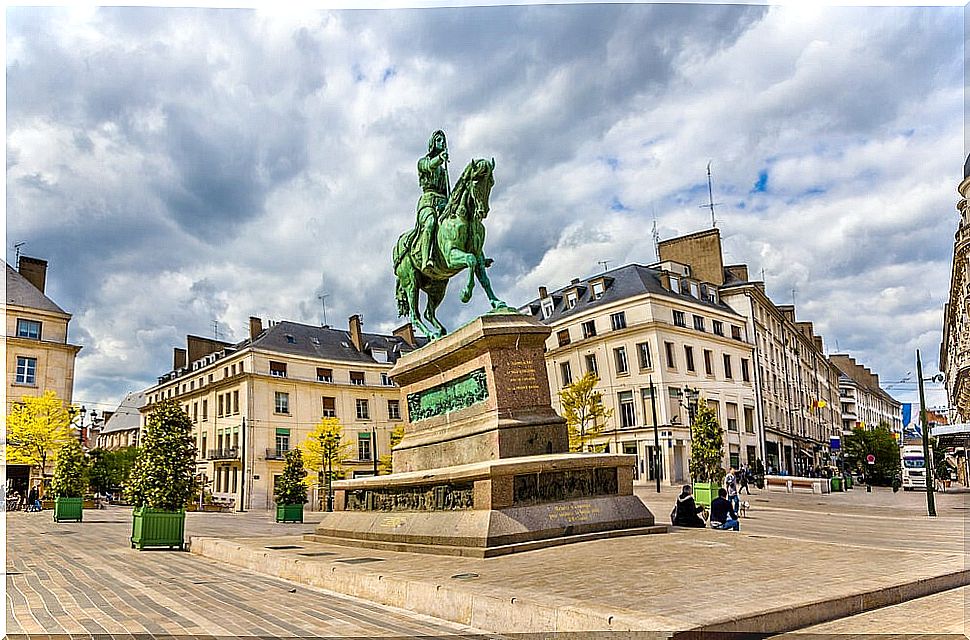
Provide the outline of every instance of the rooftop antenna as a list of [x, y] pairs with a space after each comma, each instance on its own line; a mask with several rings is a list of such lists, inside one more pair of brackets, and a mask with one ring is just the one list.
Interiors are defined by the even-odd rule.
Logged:
[[213, 318], [212, 322], [214, 338], [218, 341], [220, 338], [220, 333], [219, 324], [218, 320], [214, 319]]
[[796, 293], [797, 289], [793, 287], [791, 291], [792, 293], [792, 305], [796, 307]]
[[712, 228], [716, 226], [715, 211], [715, 207], [720, 205], [723, 203], [715, 203], [713, 200], [712, 177], [711, 167], [712, 161], [709, 161], [707, 168], [707, 172], [709, 191], [709, 203], [704, 205], [700, 205], [699, 208], [710, 208]]
[[610, 261], [611, 260], [607, 259], [605, 260], [601, 260], [596, 263], [603, 266], [603, 270], [604, 272], [608, 270], [608, 265]]
[[329, 326], [327, 318], [326, 298], [330, 295], [322, 292], [321, 294], [316, 297], [321, 301], [322, 305], [323, 313], [323, 326], [325, 327]]
[[660, 236], [659, 231], [657, 225], [656, 217], [654, 217], [652, 228], [652, 235], [654, 242], [656, 259], [658, 263], [660, 260], [659, 248]]
[[20, 248], [27, 243], [24, 241], [19, 242], [14, 244], [16, 253], [15, 256], [15, 268], [19, 271], [19, 261], [21, 253]]

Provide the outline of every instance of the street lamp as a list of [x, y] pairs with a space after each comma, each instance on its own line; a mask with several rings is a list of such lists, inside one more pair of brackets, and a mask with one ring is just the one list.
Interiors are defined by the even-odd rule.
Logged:
[[[88, 412], [85, 406], [81, 405], [80, 409], [74, 406], [68, 407], [68, 411], [72, 424], [77, 416], [81, 416], [77, 424], [78, 432], [78, 440], [83, 449], [84, 443], [84, 422]], [[90, 413], [90, 426], [93, 428], [99, 420], [97, 411], [93, 409]]]

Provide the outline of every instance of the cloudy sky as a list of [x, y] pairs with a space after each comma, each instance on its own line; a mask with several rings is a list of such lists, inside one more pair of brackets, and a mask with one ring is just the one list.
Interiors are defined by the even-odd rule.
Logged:
[[[324, 292], [329, 323], [343, 328], [349, 315], [362, 312], [366, 331], [389, 332], [398, 325], [389, 255], [398, 235], [413, 224], [418, 189], [415, 166], [435, 128], [448, 132], [454, 177], [471, 157], [496, 158], [486, 251], [496, 259], [490, 275], [498, 295], [516, 306], [534, 297], [538, 286], [558, 287], [611, 265], [654, 262], [653, 221], [663, 239], [708, 228], [706, 165], [712, 162], [717, 218], [728, 263], [747, 263], [779, 305], [796, 300], [799, 320], [812, 320], [831, 351], [849, 352], [891, 382], [914, 370], [915, 349], [922, 349], [926, 376], [936, 370], [963, 160], [963, 7], [817, 8], [672, 4], [533, 6], [301, 12], [224, 9], [124, 8], [91, 9], [9, 8], [6, 29], [7, 110], [6, 255], [12, 262], [14, 242], [25, 242], [23, 253], [49, 260], [48, 294], [73, 315], [70, 340], [84, 347], [77, 360], [76, 400], [111, 409], [126, 392], [146, 387], [171, 366], [171, 351], [188, 333], [232, 339], [245, 338], [249, 315], [320, 324]], [[480, 291], [469, 305], [458, 304], [455, 287], [439, 314], [452, 328], [489, 308]], [[913, 399], [913, 384], [890, 390], [903, 400]]]

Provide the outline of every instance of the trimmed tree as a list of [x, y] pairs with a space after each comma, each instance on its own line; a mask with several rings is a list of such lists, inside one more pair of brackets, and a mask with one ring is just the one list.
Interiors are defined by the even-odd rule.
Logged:
[[51, 486], [52, 493], [55, 497], [54, 522], [60, 522], [65, 520], [82, 521], [83, 497], [86, 486], [85, 475], [87, 464], [82, 450], [79, 443], [72, 438], [66, 441], [61, 447], [57, 455]]
[[697, 503], [709, 506], [725, 474], [722, 464], [723, 456], [723, 434], [714, 410], [703, 398], [698, 404], [691, 427], [690, 471]]
[[[148, 416], [141, 446], [125, 488], [125, 497], [134, 507], [135, 519], [132, 544], [140, 549], [146, 546], [182, 546], [184, 539], [184, 508], [197, 490], [194, 476], [196, 452], [195, 441], [191, 434], [192, 421], [175, 400], [167, 399], [156, 404]], [[155, 524], [166, 520], [168, 524]]]
[[274, 495], [277, 506], [276, 522], [303, 522], [303, 506], [307, 501], [306, 471], [301, 450], [297, 448], [286, 452], [283, 472], [276, 484], [274, 491]]
[[585, 451], [601, 452], [605, 445], [589, 445], [590, 441], [599, 435], [606, 420], [613, 415], [613, 410], [605, 408], [602, 401], [602, 394], [594, 389], [600, 380], [595, 373], [589, 372], [560, 391], [559, 395], [567, 425], [570, 451], [575, 452]]

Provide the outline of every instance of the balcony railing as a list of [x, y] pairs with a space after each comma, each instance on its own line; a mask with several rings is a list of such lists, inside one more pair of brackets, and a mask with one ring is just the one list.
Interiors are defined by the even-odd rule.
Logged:
[[266, 449], [265, 460], [280, 460], [284, 459], [288, 449], [268, 448]]
[[228, 447], [226, 448], [208, 450], [208, 459], [213, 460], [231, 460], [239, 458], [239, 447]]

